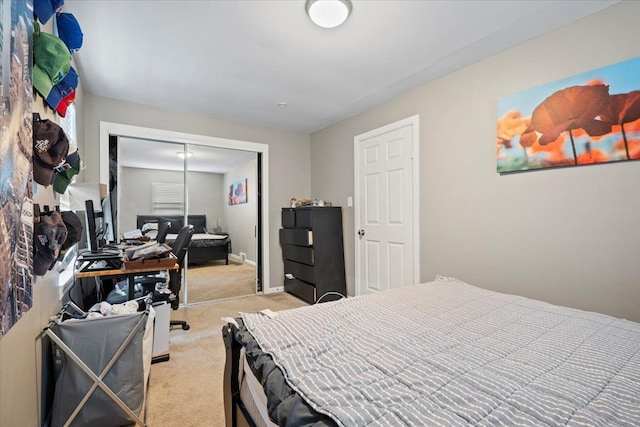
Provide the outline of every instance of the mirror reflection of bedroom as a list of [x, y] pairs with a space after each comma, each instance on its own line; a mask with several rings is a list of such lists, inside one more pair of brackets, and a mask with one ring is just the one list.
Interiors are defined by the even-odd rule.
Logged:
[[120, 234], [129, 231], [139, 230], [145, 238], [155, 239], [162, 223], [170, 222], [165, 241], [170, 247], [184, 222], [186, 212], [187, 223], [194, 226], [194, 233], [188, 250], [180, 296], [181, 303], [189, 304], [256, 294], [257, 241], [256, 237], [257, 215], [257, 154], [252, 152], [197, 145], [119, 137], [117, 141], [118, 148], [117, 163], [119, 196], [118, 215]]

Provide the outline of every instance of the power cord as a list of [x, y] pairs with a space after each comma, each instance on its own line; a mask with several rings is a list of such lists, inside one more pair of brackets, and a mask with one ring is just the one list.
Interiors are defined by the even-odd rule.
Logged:
[[331, 292], [327, 292], [324, 294], [319, 298], [317, 300], [314, 304], [316, 304], [320, 303], [322, 299], [329, 295], [336, 295], [341, 297], [340, 299], [348, 298], [346, 296], [338, 292], [330, 291]]

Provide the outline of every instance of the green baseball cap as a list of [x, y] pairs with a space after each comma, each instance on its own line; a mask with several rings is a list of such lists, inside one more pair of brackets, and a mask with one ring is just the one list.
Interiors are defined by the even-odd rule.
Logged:
[[41, 32], [38, 24], [34, 22], [34, 49], [33, 84], [36, 90], [46, 99], [54, 85], [58, 84], [68, 73], [71, 66], [71, 55], [69, 50], [61, 39], [54, 35], [46, 32]]
[[66, 157], [66, 161], [63, 165], [56, 168], [56, 172], [53, 179], [53, 188], [57, 193], [62, 194], [66, 191], [74, 176], [79, 173], [81, 165], [81, 160], [77, 150]]

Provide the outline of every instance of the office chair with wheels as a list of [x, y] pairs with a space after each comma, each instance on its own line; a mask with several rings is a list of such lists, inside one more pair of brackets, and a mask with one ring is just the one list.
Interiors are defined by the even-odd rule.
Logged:
[[165, 243], [166, 237], [168, 233], [171, 226], [171, 222], [163, 222], [159, 224], [157, 232], [156, 239], [155, 240], [159, 243]]
[[[135, 280], [134, 297], [138, 298], [150, 293], [154, 293], [154, 300], [166, 300], [171, 304], [171, 308], [175, 310], [179, 308], [179, 292], [181, 288], [182, 269], [184, 261], [194, 230], [192, 225], [185, 225], [179, 232], [172, 246], [171, 252], [176, 256], [176, 262], [179, 266], [179, 270], [170, 270], [168, 287], [172, 295], [154, 292], [159, 284], [166, 286], [166, 274], [143, 276], [136, 276]], [[127, 280], [122, 280], [115, 285], [113, 290], [106, 296], [106, 301], [111, 304], [116, 304], [126, 302], [128, 293], [128, 284]], [[180, 325], [184, 330], [188, 330], [189, 326], [186, 321], [177, 321], [170, 321], [170, 325]]]
[[[171, 307], [173, 310], [177, 310], [179, 306], [179, 292], [181, 288], [182, 270], [189, 245], [193, 235], [194, 231], [193, 225], [185, 225], [179, 232], [172, 246], [172, 252], [177, 258], [178, 270], [171, 270], [169, 273], [169, 288], [174, 296], [174, 297], [171, 301]], [[178, 320], [170, 320], [170, 326], [181, 326], [183, 330], [188, 330], [190, 327], [186, 321]]]

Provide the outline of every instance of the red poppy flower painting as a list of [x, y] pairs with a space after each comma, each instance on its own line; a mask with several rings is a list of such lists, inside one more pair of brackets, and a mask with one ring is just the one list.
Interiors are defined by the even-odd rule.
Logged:
[[497, 141], [497, 172], [502, 173], [557, 167], [616, 162], [640, 158], [640, 57], [616, 64], [522, 92], [500, 98], [498, 102]]

